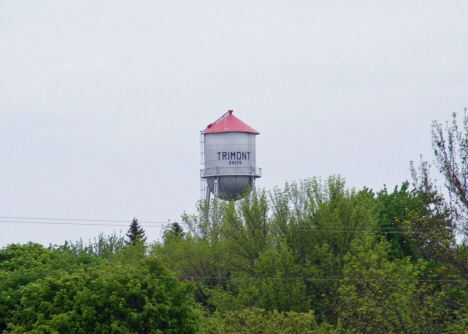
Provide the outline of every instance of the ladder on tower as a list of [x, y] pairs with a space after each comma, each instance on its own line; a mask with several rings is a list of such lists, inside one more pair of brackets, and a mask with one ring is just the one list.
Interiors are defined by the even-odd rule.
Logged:
[[[206, 179], [202, 178], [200, 178], [200, 199], [202, 200], [206, 200], [207, 198], [207, 191], [208, 187]], [[202, 131], [200, 134], [200, 162], [204, 169], [205, 162], [204, 159], [204, 135]]]

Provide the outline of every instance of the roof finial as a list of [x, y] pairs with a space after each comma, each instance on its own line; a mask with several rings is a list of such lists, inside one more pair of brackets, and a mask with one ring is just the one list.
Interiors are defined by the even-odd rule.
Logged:
[[233, 110], [228, 110], [229, 114], [232, 114], [233, 112]]

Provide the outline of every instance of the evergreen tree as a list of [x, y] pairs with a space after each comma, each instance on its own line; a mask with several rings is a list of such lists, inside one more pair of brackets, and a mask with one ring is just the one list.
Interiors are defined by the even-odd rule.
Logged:
[[185, 233], [182, 227], [179, 223], [175, 222], [172, 225], [172, 232], [173, 232], [175, 237], [179, 237], [177, 236], [184, 237], [185, 235]]
[[134, 245], [139, 241], [144, 242], [146, 241], [145, 232], [140, 226], [138, 222], [138, 219], [134, 218], [126, 235], [129, 239], [130, 240], [125, 243]]

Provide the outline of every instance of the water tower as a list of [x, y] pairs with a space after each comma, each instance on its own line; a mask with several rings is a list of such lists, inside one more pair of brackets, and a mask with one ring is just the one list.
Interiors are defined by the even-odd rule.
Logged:
[[209, 200], [211, 192], [214, 196], [227, 200], [236, 199], [243, 194], [248, 187], [254, 190], [255, 184], [255, 179], [261, 177], [261, 169], [256, 167], [256, 136], [260, 133], [249, 126], [233, 115], [233, 111], [230, 110], [213, 123], [209, 124], [205, 130], [201, 132], [201, 163], [205, 166], [201, 170], [201, 198]]

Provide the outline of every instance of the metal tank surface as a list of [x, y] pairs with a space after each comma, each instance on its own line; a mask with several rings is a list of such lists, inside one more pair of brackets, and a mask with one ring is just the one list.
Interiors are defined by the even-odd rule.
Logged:
[[233, 115], [231, 110], [201, 132], [201, 161], [205, 168], [201, 169], [201, 195], [202, 199], [209, 199], [211, 193], [216, 197], [227, 200], [236, 199], [242, 196], [249, 186], [252, 190], [255, 186], [255, 179], [261, 177], [261, 169], [256, 167], [256, 137], [259, 133]]

